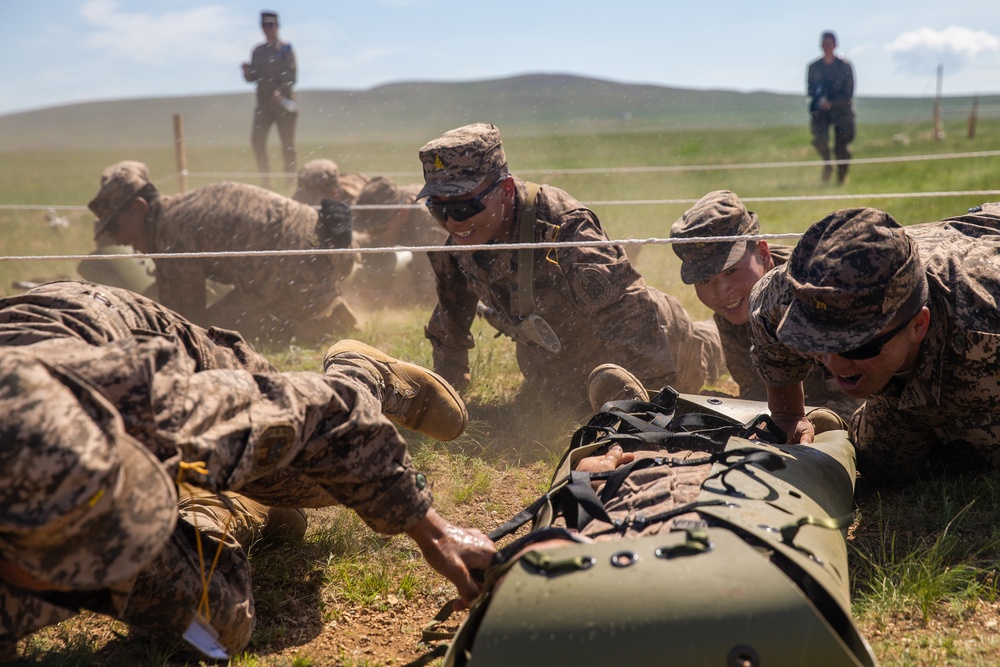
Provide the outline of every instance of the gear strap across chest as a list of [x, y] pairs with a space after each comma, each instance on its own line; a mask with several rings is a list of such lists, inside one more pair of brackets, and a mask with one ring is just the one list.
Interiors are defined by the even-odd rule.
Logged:
[[[519, 297], [516, 312], [512, 313], [516, 318], [523, 319], [532, 313], [535, 309], [536, 303], [534, 298], [533, 281], [534, 249], [528, 248], [518, 249], [518, 289]], [[540, 185], [525, 181], [524, 188], [520, 193], [522, 202], [519, 219], [519, 242], [524, 243], [530, 243], [534, 241], [534, 230], [536, 221], [537, 201]]]

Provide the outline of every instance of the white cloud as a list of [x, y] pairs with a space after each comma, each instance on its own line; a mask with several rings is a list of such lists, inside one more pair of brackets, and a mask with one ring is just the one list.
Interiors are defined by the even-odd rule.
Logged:
[[903, 71], [924, 76], [940, 63], [954, 73], [983, 55], [1000, 50], [1000, 39], [989, 32], [953, 26], [940, 30], [925, 27], [901, 34], [884, 48], [892, 54], [899, 68]]
[[82, 38], [83, 47], [99, 52], [109, 60], [122, 59], [129, 63], [164, 67], [179, 63], [189, 64], [193, 62], [213, 66], [217, 62], [225, 62], [231, 66], [248, 56], [251, 45], [241, 43], [244, 23], [231, 16], [227, 8], [219, 5], [207, 5], [187, 10], [156, 14], [121, 10], [115, 0], [90, 0], [81, 7], [81, 17], [94, 29]]

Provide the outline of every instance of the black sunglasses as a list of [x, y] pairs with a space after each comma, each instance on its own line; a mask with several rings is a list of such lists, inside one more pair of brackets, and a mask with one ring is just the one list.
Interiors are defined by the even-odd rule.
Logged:
[[498, 184], [505, 180], [507, 176], [502, 176], [492, 183], [486, 190], [471, 198], [457, 201], [445, 202], [432, 201], [429, 197], [426, 201], [426, 205], [430, 214], [434, 219], [443, 224], [450, 218], [458, 222], [464, 221], [476, 215], [484, 210], [485, 206], [482, 201]]
[[862, 360], [874, 358], [879, 355], [886, 344], [897, 335], [911, 323], [914, 318], [910, 318], [884, 334], [858, 347], [838, 353], [841, 357], [852, 360]]

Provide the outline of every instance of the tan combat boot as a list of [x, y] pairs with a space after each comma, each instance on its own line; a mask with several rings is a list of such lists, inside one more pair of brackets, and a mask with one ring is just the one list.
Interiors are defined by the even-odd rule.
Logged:
[[179, 491], [178, 509], [183, 516], [199, 515], [193, 521], [206, 520], [220, 531], [226, 531], [236, 539], [246, 551], [257, 540], [278, 538], [285, 539], [301, 539], [306, 532], [307, 518], [303, 509], [295, 508], [269, 507], [236, 493], [224, 492], [228, 504], [215, 493], [185, 484]]
[[402, 426], [441, 441], [453, 440], [462, 434], [467, 426], [468, 414], [464, 403], [452, 386], [440, 376], [418, 365], [396, 359], [370, 346], [355, 340], [342, 340], [328, 349], [324, 358], [324, 371], [335, 365], [347, 365], [363, 369], [383, 386], [382, 411], [389, 419]]
[[623, 367], [611, 363], [598, 366], [591, 373], [587, 382], [587, 391], [590, 404], [593, 411], [597, 413], [606, 402], [634, 399], [645, 401], [649, 400], [648, 394], [638, 379], [631, 373]]
[[814, 425], [814, 433], [817, 434], [835, 430], [848, 430], [848, 425], [844, 419], [839, 416], [836, 412], [827, 408], [815, 408], [806, 413], [806, 418]]

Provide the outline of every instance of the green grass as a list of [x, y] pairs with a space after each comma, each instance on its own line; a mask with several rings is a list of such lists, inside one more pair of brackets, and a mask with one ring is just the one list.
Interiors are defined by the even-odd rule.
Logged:
[[[995, 189], [998, 158], [855, 165], [846, 188], [822, 187], [816, 164], [794, 169], [742, 169], [655, 173], [561, 174], [565, 168], [758, 163], [815, 160], [804, 127], [652, 133], [609, 133], [591, 136], [506, 136], [505, 143], [512, 168], [553, 170], [530, 178], [562, 187], [581, 200], [694, 199], [713, 189], [730, 188], [745, 198], [814, 195], [824, 200], [752, 203], [766, 232], [797, 232], [841, 206], [879, 206], [907, 225], [961, 213], [984, 197], [886, 198], [873, 193]], [[912, 487], [863, 492], [857, 499], [860, 518], [852, 533], [850, 556], [855, 616], [883, 665], [980, 665], [1000, 662], [1000, 641], [987, 624], [998, 616], [996, 567], [1000, 552], [1000, 474], [986, 473], [963, 477], [927, 477]], [[324, 660], [299, 649], [310, 637], [358, 610], [384, 610], [390, 597], [437, 600], [448, 592], [443, 580], [423, 565], [409, 540], [375, 535], [349, 510], [339, 508], [312, 513], [310, 533], [303, 542], [252, 550], [259, 624], [250, 649], [231, 664], [247, 667], [324, 664]], [[517, 394], [520, 380], [511, 342], [476, 322], [471, 360], [473, 383], [465, 394], [470, 410], [470, 429], [454, 443], [437, 443], [405, 431], [416, 464], [428, 473], [437, 506], [444, 516], [487, 528], [497, 525], [542, 492], [580, 417]], [[122, 158], [146, 160], [165, 192], [172, 192], [173, 152], [150, 149], [130, 152], [7, 153], [0, 162], [0, 203], [83, 206], [95, 192], [101, 168]], [[81, 617], [23, 641], [24, 664], [82, 666], [115, 659], [121, 664], [164, 664], [168, 655], [137, 640], [118, 638], [127, 631], [118, 623], [94, 637], [94, 617]], [[980, 120], [978, 140], [969, 143], [961, 126], [948, 127], [944, 142], [933, 142], [928, 126], [861, 126], [853, 150], [858, 158], [1000, 149], [1000, 120]], [[63, 211], [69, 228], [49, 230], [44, 212], [0, 210], [0, 256], [82, 253], [92, 250], [90, 215]], [[403, 358], [430, 366], [432, 350], [422, 333], [430, 308], [364, 311], [364, 325], [354, 336]], [[301, 155], [332, 157], [348, 170], [417, 172], [416, 144], [354, 143], [300, 146]], [[664, 237], [687, 204], [594, 206], [614, 238]], [[651, 285], [676, 294], [697, 318], [709, 315], [678, 277], [678, 262], [669, 247], [647, 246], [636, 263]], [[75, 262], [0, 262], [0, 294], [15, 293], [12, 281], [75, 274]], [[191, 149], [188, 164], [193, 171], [251, 171], [245, 146]], [[324, 349], [262, 346], [261, 350], [282, 370], [318, 370]], [[330, 659], [345, 665], [381, 665], [344, 648]], [[904, 130], [911, 142], [904, 146], [893, 139]], [[837, 199], [843, 195], [870, 194], [861, 200]], [[416, 641], [418, 628], [399, 641]]]

